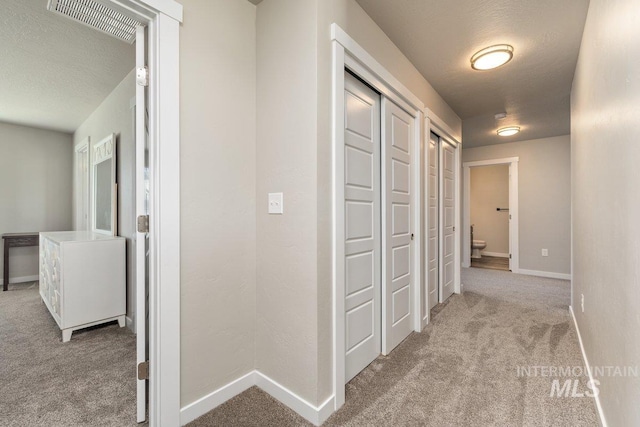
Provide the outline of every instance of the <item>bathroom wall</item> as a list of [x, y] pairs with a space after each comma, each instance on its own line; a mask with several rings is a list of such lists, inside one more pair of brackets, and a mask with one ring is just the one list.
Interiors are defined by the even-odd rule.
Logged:
[[[519, 245], [520, 269], [529, 270], [533, 272], [556, 273], [568, 277], [571, 271], [570, 263], [571, 251], [571, 222], [570, 135], [553, 137], [466, 149], [462, 151], [463, 162], [486, 160], [513, 157], [519, 157]], [[543, 248], [548, 249], [548, 256], [544, 257], [540, 254]], [[469, 227], [469, 223], [462, 226]]]
[[470, 215], [471, 223], [475, 225], [474, 230], [474, 239], [486, 241], [487, 245], [483, 252], [488, 255], [509, 257], [509, 212], [500, 212], [495, 208], [509, 208], [509, 165], [493, 165], [470, 168]]

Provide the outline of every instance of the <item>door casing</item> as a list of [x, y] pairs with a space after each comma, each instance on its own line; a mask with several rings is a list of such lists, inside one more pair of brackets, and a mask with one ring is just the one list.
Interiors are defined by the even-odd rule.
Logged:
[[419, 190], [412, 195], [412, 230], [414, 234], [413, 251], [411, 259], [413, 280], [411, 287], [411, 307], [413, 311], [413, 329], [419, 332], [421, 328], [420, 315], [420, 299], [421, 279], [420, 273], [421, 245], [421, 227], [420, 202], [421, 185], [422, 133], [423, 103], [336, 24], [331, 24], [333, 65], [332, 73], [333, 107], [332, 146], [333, 162], [333, 192], [332, 250], [333, 266], [333, 305], [334, 329], [333, 333], [334, 399], [335, 410], [341, 407], [345, 400], [345, 278], [344, 184], [344, 71], [347, 69], [406, 111], [414, 118], [414, 140], [411, 148], [415, 154], [411, 161], [411, 186]]

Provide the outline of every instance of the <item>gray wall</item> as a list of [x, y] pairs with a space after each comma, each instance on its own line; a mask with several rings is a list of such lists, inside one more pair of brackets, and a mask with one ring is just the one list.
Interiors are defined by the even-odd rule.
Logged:
[[[327, 399], [332, 389], [331, 210], [331, 58], [330, 23], [337, 21], [459, 134], [462, 122], [395, 46], [353, 0], [265, 0], [256, 7], [244, 0], [184, 0], [184, 23], [181, 27], [181, 250], [181, 399], [183, 407], [253, 370], [257, 369], [316, 406]], [[284, 191], [284, 216], [267, 215], [267, 193]]]
[[[180, 32], [181, 151], [181, 403], [185, 406], [254, 369], [255, 350], [256, 214], [256, 54], [255, 43], [256, 7], [245, 0], [184, 0], [184, 22]], [[266, 201], [262, 200], [260, 207], [266, 208]]]
[[487, 245], [483, 251], [509, 255], [509, 212], [496, 211], [498, 207], [509, 208], [509, 165], [493, 165], [470, 168], [470, 216], [471, 224], [474, 224], [474, 239], [486, 241]]
[[[515, 157], [519, 157], [519, 253], [521, 269], [562, 274], [570, 274], [571, 244], [570, 236], [571, 224], [570, 137], [567, 135], [555, 137], [467, 149], [463, 149], [462, 154], [463, 162]], [[541, 251], [544, 247], [549, 250], [549, 257], [541, 257]], [[469, 227], [469, 223], [462, 226]]]
[[[17, 232], [70, 230], [72, 225], [72, 138], [71, 134], [0, 122], [0, 205], [2, 209], [0, 216], [0, 234]], [[11, 249], [10, 264], [10, 282], [15, 278], [27, 278], [27, 280], [37, 280], [38, 273], [38, 247], [33, 247]], [[1, 279], [4, 264], [0, 269]]]
[[[91, 139], [90, 148], [111, 133], [115, 133], [117, 137], [117, 171], [118, 193], [118, 235], [126, 238], [127, 258], [127, 316], [132, 322], [128, 325], [133, 329], [135, 325], [135, 240], [136, 236], [135, 221], [135, 143], [133, 109], [131, 107], [131, 100], [135, 95], [135, 73], [133, 69], [122, 81], [105, 99], [95, 111], [78, 127], [73, 136], [74, 146], [80, 143], [88, 137]], [[89, 220], [89, 228], [92, 220]]]
[[[573, 85], [571, 104], [572, 144], [573, 261], [572, 304], [590, 366], [638, 366], [640, 361], [640, 318], [638, 304], [640, 300], [640, 145], [638, 141], [640, 130], [640, 25], [640, 3], [636, 0], [591, 0]], [[640, 425], [640, 379], [636, 377], [600, 377], [599, 391], [604, 415], [609, 426], [625, 426]], [[581, 310], [581, 295], [584, 295], [584, 314]]]

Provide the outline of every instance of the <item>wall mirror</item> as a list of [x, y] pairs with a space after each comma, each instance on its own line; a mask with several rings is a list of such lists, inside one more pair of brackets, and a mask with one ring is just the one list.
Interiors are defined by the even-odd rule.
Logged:
[[116, 235], [117, 230], [116, 221], [117, 203], [116, 180], [116, 154], [115, 145], [116, 143], [115, 134], [111, 134], [94, 145], [92, 155], [93, 194], [92, 225], [93, 231], [105, 234]]

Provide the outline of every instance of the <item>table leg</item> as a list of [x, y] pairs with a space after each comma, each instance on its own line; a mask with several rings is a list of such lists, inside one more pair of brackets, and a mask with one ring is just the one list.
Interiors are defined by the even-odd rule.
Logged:
[[7, 291], [8, 290], [9, 278], [9, 239], [3, 239], [4, 241], [4, 250], [3, 273], [3, 291]]

